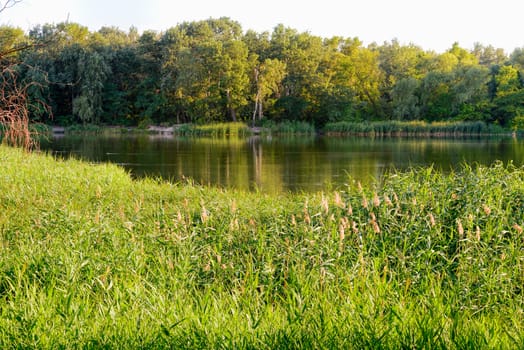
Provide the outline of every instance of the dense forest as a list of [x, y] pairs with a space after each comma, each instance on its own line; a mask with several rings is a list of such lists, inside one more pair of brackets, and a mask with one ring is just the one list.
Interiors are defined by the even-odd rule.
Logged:
[[[16, 62], [18, 80], [29, 84], [28, 95], [33, 102], [31, 112], [33, 121], [65, 125], [81, 123], [123, 125], [192, 123], [201, 124], [224, 121], [243, 121], [259, 124], [268, 121], [306, 121], [320, 128], [328, 122], [347, 121], [401, 120], [448, 121], [482, 121], [519, 129], [524, 126], [524, 48], [517, 48], [508, 56], [502, 49], [476, 44], [472, 51], [454, 44], [443, 54], [424, 50], [417, 46], [400, 44], [397, 40], [365, 46], [358, 38], [323, 38], [279, 25], [271, 32], [243, 31], [239, 23], [227, 18], [220, 18], [179, 24], [163, 32], [146, 31], [142, 33], [133, 28], [126, 32], [116, 28], [106, 27], [94, 32], [79, 24], [67, 23], [38, 25], [27, 33], [20, 29], [7, 26], [0, 27], [0, 52], [14, 52], [0, 59]], [[32, 46], [29, 50], [13, 50], [25, 46]]]

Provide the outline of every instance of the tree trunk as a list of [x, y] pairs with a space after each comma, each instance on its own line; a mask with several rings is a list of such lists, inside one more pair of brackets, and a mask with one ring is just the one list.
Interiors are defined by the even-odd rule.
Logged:
[[231, 103], [230, 90], [226, 90], [227, 104], [231, 118], [232, 121], [235, 122], [237, 121], [236, 115], [236, 111], [231, 105]]
[[252, 120], [252, 126], [254, 127], [256, 119], [257, 112], [258, 108], [258, 93], [257, 96], [255, 98], [255, 106], [253, 111]]
[[263, 105], [262, 101], [259, 102], [258, 111], [258, 117], [259, 121], [262, 120], [263, 116]]

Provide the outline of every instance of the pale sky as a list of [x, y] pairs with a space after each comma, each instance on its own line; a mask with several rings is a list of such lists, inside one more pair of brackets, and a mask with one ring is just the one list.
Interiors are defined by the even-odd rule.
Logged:
[[[241, 23], [243, 30], [252, 29], [258, 32], [271, 31], [279, 23], [302, 32], [306, 31], [322, 37], [340, 36], [347, 37], [357, 37], [367, 45], [373, 42], [380, 44], [396, 38], [403, 44], [413, 43], [427, 50], [445, 51], [455, 42], [468, 49], [472, 49], [475, 42], [504, 49], [508, 54], [518, 47], [524, 47], [524, 0], [341, 0], [195, 0], [26, 0], [0, 14], [0, 24], [17, 26], [27, 30], [38, 24], [57, 23], [67, 20], [85, 25], [94, 31], [103, 26], [115, 26], [127, 31], [133, 25], [141, 31], [147, 29], [162, 31], [182, 22], [226, 16]], [[0, 0], [2, 5], [6, 0]]]

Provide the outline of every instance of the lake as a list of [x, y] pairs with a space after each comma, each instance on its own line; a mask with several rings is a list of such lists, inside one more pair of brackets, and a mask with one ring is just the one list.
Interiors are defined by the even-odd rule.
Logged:
[[489, 165], [498, 160], [520, 166], [524, 164], [524, 140], [511, 138], [471, 138], [463, 139], [403, 138], [325, 137], [319, 136], [275, 137], [257, 136], [246, 138], [200, 138], [166, 137], [154, 135], [121, 135], [111, 136], [91, 135], [75, 136], [56, 137], [42, 143], [42, 149], [64, 157], [72, 156], [94, 162], [111, 162], [125, 167], [135, 177], [147, 176], [164, 178], [170, 181], [184, 181], [190, 179], [199, 184], [268, 192], [297, 191], [318, 191], [342, 187], [352, 179], [367, 183], [379, 178], [384, 172], [431, 165], [444, 171], [449, 171], [465, 162]]

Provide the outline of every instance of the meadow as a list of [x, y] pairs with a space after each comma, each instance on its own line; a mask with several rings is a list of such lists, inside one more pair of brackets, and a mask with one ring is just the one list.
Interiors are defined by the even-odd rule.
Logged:
[[334, 192], [271, 195], [193, 185], [189, 182], [173, 184], [152, 179], [133, 180], [123, 169], [109, 164], [95, 165], [76, 160], [58, 160], [46, 154], [28, 153], [0, 145], [0, 348], [227, 348], [244, 349], [339, 348], [352, 349], [371, 348], [524, 349], [524, 169], [499, 163], [489, 167], [467, 166], [447, 175], [428, 167], [386, 175], [374, 185], [362, 186], [349, 178], [345, 190]]

